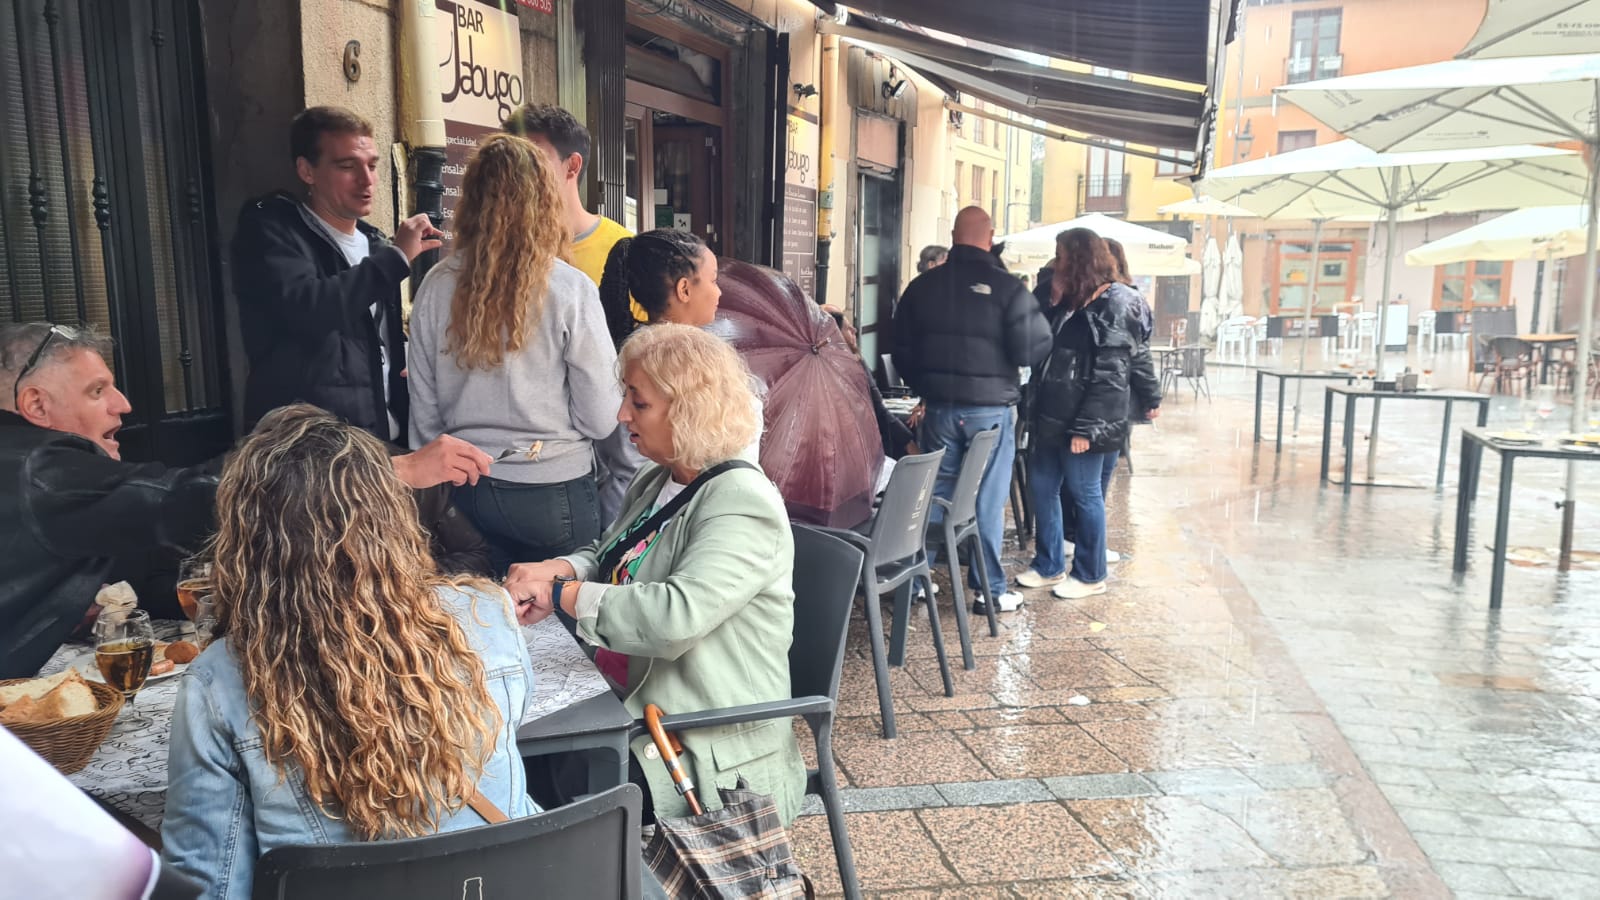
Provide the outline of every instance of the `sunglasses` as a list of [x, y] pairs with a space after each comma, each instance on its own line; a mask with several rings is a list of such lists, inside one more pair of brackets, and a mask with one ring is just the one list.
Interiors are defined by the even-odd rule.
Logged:
[[31, 354], [19, 372], [13, 386], [13, 402], [14, 408], [19, 398], [21, 382], [37, 367], [39, 361], [53, 338], [58, 337], [65, 339], [69, 336], [57, 326], [52, 325], [43, 339]]

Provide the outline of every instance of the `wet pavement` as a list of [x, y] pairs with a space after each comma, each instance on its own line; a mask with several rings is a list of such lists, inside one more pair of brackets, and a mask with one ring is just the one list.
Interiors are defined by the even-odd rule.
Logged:
[[[868, 894], [901, 897], [1287, 897], [1600, 896], [1600, 569], [1558, 573], [1553, 566], [1508, 566], [1504, 609], [1488, 610], [1489, 551], [1497, 460], [1489, 454], [1474, 521], [1472, 560], [1464, 578], [1452, 578], [1457, 437], [1443, 490], [1433, 490], [1441, 412], [1430, 404], [1397, 404], [1384, 412], [1378, 474], [1426, 488], [1355, 488], [1350, 496], [1319, 483], [1322, 384], [1307, 383], [1301, 432], [1280, 453], [1251, 441], [1254, 377], [1250, 369], [1211, 367], [1212, 399], [1170, 395], [1156, 428], [1136, 431], [1132, 474], [1120, 467], [1109, 498], [1111, 546], [1131, 557], [1113, 566], [1110, 592], [1086, 601], [1062, 601], [1036, 590], [993, 638], [974, 620], [975, 671], [962, 671], [947, 587], [940, 595], [956, 679], [955, 697], [944, 697], [925, 618], [909, 639], [907, 664], [892, 673], [900, 737], [882, 740], [864, 624], [854, 625], [846, 665], [835, 747], [861, 883]], [[1563, 466], [1523, 461], [1518, 467], [1510, 543], [1531, 560], [1556, 544]], [[793, 829], [797, 852], [823, 894], [840, 892], [824, 817], [807, 814]], [[1600, 466], [1581, 468], [1577, 547], [1600, 551]], [[1520, 426], [1531, 414], [1517, 398], [1496, 398], [1490, 426]], [[1434, 383], [1465, 387], [1465, 359], [1440, 359]], [[1031, 555], [1009, 542], [1011, 572], [1022, 570]], [[1357, 464], [1364, 469], [1368, 418], [1359, 422]]]

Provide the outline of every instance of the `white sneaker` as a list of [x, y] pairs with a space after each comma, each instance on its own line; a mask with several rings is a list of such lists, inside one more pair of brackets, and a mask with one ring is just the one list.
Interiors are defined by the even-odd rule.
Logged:
[[1032, 589], [1046, 587], [1059, 584], [1068, 576], [1064, 573], [1053, 576], [1044, 576], [1031, 568], [1017, 576], [1016, 583], [1022, 587]]
[[[996, 596], [995, 600], [997, 612], [1006, 613], [1015, 611], [1023, 605], [1024, 599], [1022, 595], [1012, 590]], [[987, 611], [984, 598], [980, 596], [973, 602], [972, 611], [975, 615], [986, 615]]]
[[[1069, 565], [1075, 556], [1075, 545], [1070, 542], [1064, 542], [1064, 557]], [[1117, 551], [1108, 548], [1106, 552], [1106, 561], [1108, 564], [1120, 562], [1123, 556]]]
[[1122, 555], [1117, 551], [1108, 548], [1106, 552], [1106, 560], [1107, 564], [1120, 562], [1122, 559]]
[[1086, 584], [1074, 578], [1068, 578], [1052, 590], [1053, 596], [1062, 599], [1083, 599], [1088, 597], [1106, 593], [1107, 585], [1105, 581], [1092, 584]]

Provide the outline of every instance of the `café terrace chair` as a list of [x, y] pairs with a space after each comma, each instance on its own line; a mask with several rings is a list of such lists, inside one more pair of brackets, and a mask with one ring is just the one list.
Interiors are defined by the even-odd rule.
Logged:
[[818, 767], [808, 771], [806, 794], [819, 796], [826, 813], [845, 896], [851, 900], [860, 900], [861, 894], [834, 768], [832, 731], [854, 597], [865, 557], [860, 549], [821, 530], [801, 525], [793, 525], [795, 614], [789, 661], [792, 699], [662, 717], [662, 725], [669, 731], [780, 719], [785, 729], [793, 716], [803, 716], [813, 732]]
[[282, 846], [267, 852], [256, 864], [251, 900], [346, 900], [358, 897], [381, 897], [387, 900], [473, 900], [503, 896], [523, 896], [535, 885], [539, 896], [638, 899], [642, 897], [640, 835], [642, 793], [636, 785], [624, 784], [565, 806], [503, 823], [415, 838], [343, 844]]
[[965, 546], [980, 586], [978, 590], [984, 598], [991, 637], [999, 636], [994, 599], [990, 587], [978, 528], [977, 501], [983, 478], [999, 438], [998, 428], [979, 432], [971, 439], [963, 458], [950, 499], [935, 497], [932, 501], [943, 509], [941, 528], [936, 534], [943, 544], [952, 586], [952, 596], [965, 670], [975, 669], [960, 563], [961, 548]]
[[[897, 736], [888, 666], [902, 664], [913, 593], [918, 587], [931, 599], [933, 591], [926, 539], [936, 477], [945, 451], [941, 450], [899, 459], [872, 518], [855, 529], [819, 528], [823, 532], [843, 539], [865, 552], [865, 562], [860, 578], [863, 593], [884, 738]], [[937, 602], [927, 602], [932, 635], [946, 696], [954, 696], [953, 680], [945, 650]], [[890, 648], [885, 649], [880, 598], [891, 593], [895, 596]]]
[[1485, 382], [1493, 378], [1495, 393], [1504, 393], [1506, 387], [1514, 385], [1526, 390], [1537, 376], [1533, 344], [1514, 337], [1500, 336], [1488, 339], [1487, 345], [1492, 362], [1487, 370], [1483, 372], [1477, 388], [1481, 391]]

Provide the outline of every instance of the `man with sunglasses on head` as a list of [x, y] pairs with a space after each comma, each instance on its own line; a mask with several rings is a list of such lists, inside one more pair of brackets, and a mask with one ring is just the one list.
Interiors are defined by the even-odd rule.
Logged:
[[[84, 618], [99, 588], [120, 565], [139, 567], [154, 558], [194, 548], [211, 527], [219, 461], [184, 469], [122, 461], [117, 435], [131, 407], [104, 360], [111, 343], [90, 329], [40, 323], [0, 325], [0, 678], [31, 677]], [[464, 442], [444, 436], [417, 452], [395, 457], [396, 475], [414, 487], [471, 481], [488, 471], [489, 457]]]

